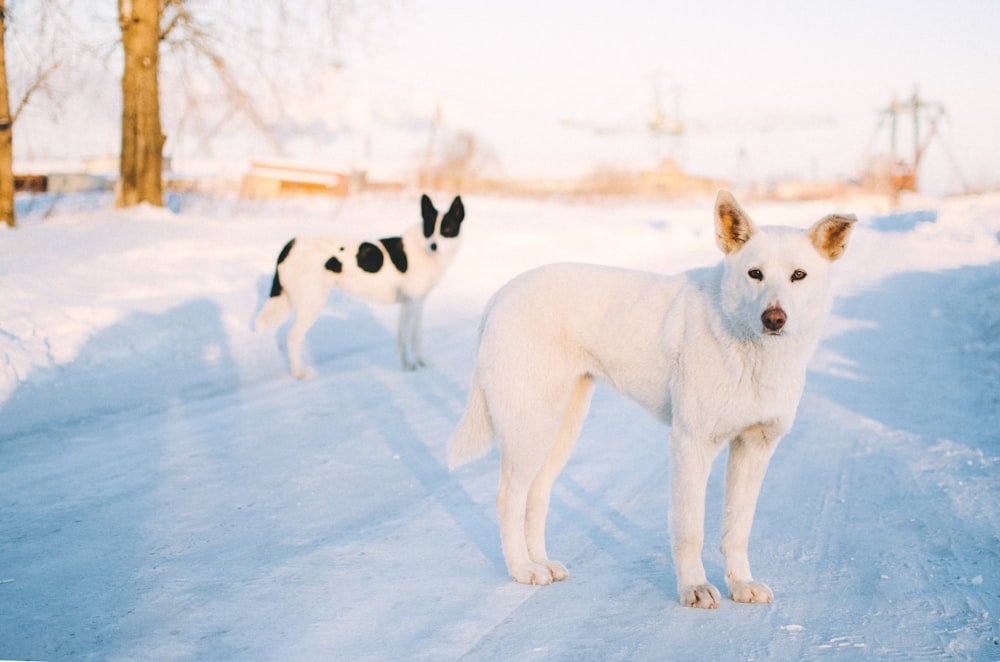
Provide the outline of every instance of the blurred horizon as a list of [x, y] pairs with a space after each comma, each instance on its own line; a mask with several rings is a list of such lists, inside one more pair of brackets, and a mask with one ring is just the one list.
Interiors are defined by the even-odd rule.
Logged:
[[[256, 52], [240, 51], [238, 30], [218, 28], [233, 17], [214, 1], [197, 7], [257, 105], [271, 135], [223, 107], [212, 73], [180, 64], [161, 48], [161, 114], [168, 139], [163, 153], [180, 173], [238, 169], [256, 160], [287, 159], [366, 173], [374, 179], [405, 179], [431, 164], [458, 159], [479, 176], [498, 178], [581, 178], [597, 174], [655, 171], [667, 160], [692, 175], [723, 180], [744, 188], [788, 181], [859, 180], [868, 166], [890, 152], [890, 103], [907, 103], [915, 93], [938, 112], [935, 135], [926, 121], [916, 129], [918, 143], [926, 142], [920, 173], [920, 189], [935, 194], [1000, 188], [994, 156], [1000, 152], [1000, 139], [992, 125], [1000, 111], [1000, 91], [989, 84], [1000, 50], [990, 33], [1000, 22], [1000, 6], [992, 3], [892, 2], [811, 6], [786, 0], [753, 7], [733, 0], [710, 0], [694, 10], [679, 3], [627, 2], [614, 7], [599, 3], [505, 3], [502, 7], [450, 1], [401, 3], [347, 18], [336, 44], [324, 45], [325, 26], [287, 26], [266, 35]], [[89, 61], [58, 82], [56, 100], [34, 100], [14, 127], [15, 171], [34, 165], [116, 155], [120, 146], [120, 64], [114, 15], [78, 9], [97, 30], [105, 62]], [[897, 155], [911, 157], [915, 130], [907, 114], [897, 116]], [[259, 67], [283, 67], [282, 57], [293, 58], [281, 80], [254, 79]], [[26, 44], [7, 44], [13, 61]]]

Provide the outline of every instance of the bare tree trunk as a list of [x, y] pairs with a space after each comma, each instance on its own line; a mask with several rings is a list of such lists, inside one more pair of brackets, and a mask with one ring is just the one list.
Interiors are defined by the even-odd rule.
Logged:
[[158, 70], [161, 0], [119, 0], [119, 16], [125, 59], [122, 83], [123, 96], [122, 135], [120, 162], [120, 178], [116, 206], [124, 207], [146, 202], [158, 206], [163, 206], [162, 185], [162, 150], [165, 139], [161, 129], [159, 109]]
[[13, 122], [10, 113], [6, 69], [4, 35], [6, 27], [6, 0], [0, 0], [0, 223], [4, 223], [11, 227], [15, 227], [14, 189], [12, 131]]

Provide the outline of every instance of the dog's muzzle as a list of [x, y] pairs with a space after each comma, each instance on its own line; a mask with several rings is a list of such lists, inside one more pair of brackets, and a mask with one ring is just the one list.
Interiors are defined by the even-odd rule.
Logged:
[[770, 307], [763, 312], [761, 319], [766, 333], [771, 334], [779, 334], [787, 321], [787, 316], [783, 309], [779, 307]]

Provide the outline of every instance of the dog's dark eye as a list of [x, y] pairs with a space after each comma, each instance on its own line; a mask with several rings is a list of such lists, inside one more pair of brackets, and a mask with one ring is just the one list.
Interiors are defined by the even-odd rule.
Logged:
[[791, 281], [794, 282], [802, 280], [807, 276], [806, 272], [799, 270], [795, 270], [791, 277]]
[[757, 268], [748, 270], [748, 276], [755, 280], [761, 281], [765, 278], [761, 270]]

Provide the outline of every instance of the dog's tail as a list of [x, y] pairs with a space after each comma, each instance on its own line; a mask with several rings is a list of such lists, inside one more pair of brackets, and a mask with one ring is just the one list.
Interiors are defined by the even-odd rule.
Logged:
[[285, 292], [280, 279], [278, 268], [287, 257], [295, 243], [294, 238], [283, 247], [278, 257], [269, 298], [255, 320], [254, 329], [259, 330], [273, 326], [283, 321], [288, 317], [290, 310], [290, 301], [288, 296]]
[[[267, 301], [254, 321], [254, 330], [258, 331], [275, 326], [283, 321], [288, 317], [290, 310], [290, 302], [287, 294], [282, 293], [276, 296], [272, 295]], [[277, 280], [277, 273], [275, 277]]]
[[487, 453], [492, 446], [494, 431], [484, 392], [474, 371], [469, 392], [467, 405], [462, 417], [448, 442], [447, 458], [449, 469], [454, 469], [459, 466], [476, 459]]

